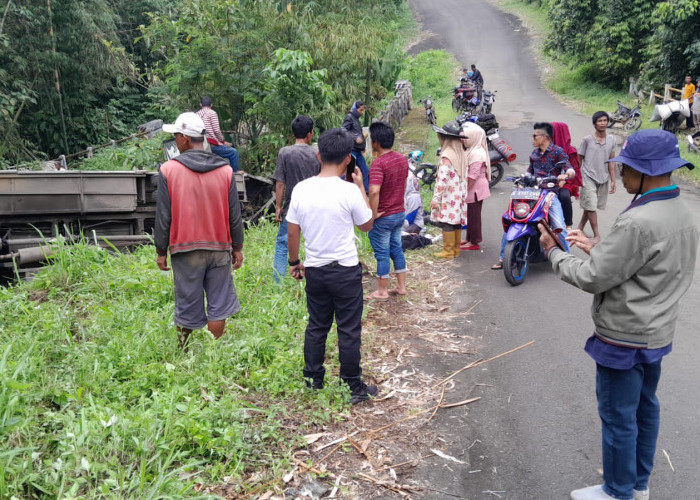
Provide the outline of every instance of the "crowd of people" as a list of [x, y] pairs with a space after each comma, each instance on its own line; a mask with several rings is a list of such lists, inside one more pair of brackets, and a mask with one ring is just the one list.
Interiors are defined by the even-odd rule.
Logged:
[[[573, 147], [567, 124], [538, 122], [533, 127], [529, 172], [537, 176], [555, 176], [559, 181], [549, 208], [549, 223], [563, 230], [562, 246], [542, 226], [540, 242], [557, 276], [566, 282], [594, 295], [592, 311], [594, 330], [584, 349], [596, 361], [596, 391], [603, 438], [603, 484], [572, 491], [572, 500], [647, 499], [659, 424], [659, 405], [656, 395], [663, 357], [671, 351], [679, 301], [692, 283], [699, 232], [670, 175], [677, 168], [694, 166], [680, 157], [676, 136], [663, 130], [644, 130], [630, 136], [617, 156], [615, 139], [607, 134], [608, 115], [599, 111], [592, 116], [593, 133], [583, 139], [578, 150]], [[390, 294], [406, 295], [406, 261], [401, 245], [401, 228], [414, 223], [418, 212], [422, 212], [415, 177], [411, 178], [406, 157], [393, 150], [395, 136], [392, 127], [380, 120], [368, 128], [374, 158], [369, 170], [364, 163], [365, 136], [358, 124], [365, 105], [355, 102], [342, 127], [326, 130], [313, 147], [314, 124], [310, 116], [296, 116], [291, 126], [296, 142], [280, 150], [275, 173], [277, 200], [275, 218], [279, 225], [272, 273], [278, 282], [287, 274], [305, 282], [308, 322], [305, 332], [303, 377], [312, 390], [324, 388], [326, 341], [333, 322], [337, 323], [340, 377], [349, 387], [353, 405], [376, 396], [380, 389], [363, 381], [360, 350], [364, 300], [386, 300]], [[191, 331], [206, 326], [217, 339], [223, 334], [226, 320], [240, 309], [231, 273], [243, 263], [243, 226], [231, 163], [205, 149], [206, 125], [200, 114], [184, 113], [162, 129], [173, 134], [181, 155], [161, 165], [155, 233], [158, 268], [167, 270], [170, 253], [175, 292], [175, 322], [181, 347], [186, 347]], [[437, 178], [430, 207], [431, 219], [442, 227], [443, 249], [436, 256], [452, 260], [465, 250], [480, 249], [482, 202], [489, 197], [490, 160], [484, 130], [478, 125], [453, 121], [435, 129], [441, 146]], [[619, 165], [623, 188], [635, 198], [617, 218], [608, 236], [601, 238], [596, 212], [605, 208], [608, 193], [615, 193], [615, 165]], [[376, 260], [377, 290], [364, 297], [354, 228], [367, 232]], [[580, 197], [583, 216], [574, 230], [571, 197]], [[586, 260], [569, 253], [569, 244], [590, 255]], [[398, 285], [388, 288], [392, 263]], [[593, 237], [582, 231], [590, 223]], [[304, 236], [304, 262], [299, 250]], [[466, 240], [460, 238], [465, 224]]]

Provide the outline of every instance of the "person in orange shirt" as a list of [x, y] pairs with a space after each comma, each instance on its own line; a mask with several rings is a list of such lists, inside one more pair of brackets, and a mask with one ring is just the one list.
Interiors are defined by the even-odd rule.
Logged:
[[[691, 76], [685, 76], [685, 84], [682, 96], [682, 100], [688, 100], [688, 104], [692, 107], [693, 101], [693, 97], [696, 90], [695, 86], [692, 82]], [[692, 113], [686, 118], [686, 125], [687, 129], [692, 129], [694, 125], [693, 122], [693, 118]]]

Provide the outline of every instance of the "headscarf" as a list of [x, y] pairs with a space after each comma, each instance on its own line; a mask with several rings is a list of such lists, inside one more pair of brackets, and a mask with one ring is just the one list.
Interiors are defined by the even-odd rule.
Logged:
[[361, 107], [357, 104], [360, 103], [363, 105], [365, 104], [358, 100], [353, 102], [350, 112], [357, 117], [359, 117], [359, 114], [358, 107]]
[[416, 176], [409, 171], [404, 198], [405, 211], [407, 214], [412, 212], [417, 209], [422, 208], [422, 200], [420, 194], [420, 189], [419, 182]]
[[577, 150], [571, 144], [571, 137], [567, 124], [562, 122], [552, 122], [553, 132], [552, 142], [556, 145], [564, 149], [569, 157], [569, 161], [575, 172], [574, 178], [567, 180], [563, 187], [569, 189], [571, 193], [575, 198], [579, 198], [579, 187], [583, 185], [580, 163]]
[[484, 129], [480, 126], [471, 122], [465, 122], [462, 126], [462, 131], [465, 136], [466, 156], [466, 162], [467, 166], [478, 162], [482, 162], [486, 164], [487, 180], [491, 182], [491, 170], [490, 157], [488, 151], [488, 145]]
[[462, 147], [460, 138], [449, 136], [442, 134], [438, 134], [441, 145], [441, 149], [440, 158], [447, 158], [451, 163], [461, 181], [465, 180], [467, 173], [466, 155]]

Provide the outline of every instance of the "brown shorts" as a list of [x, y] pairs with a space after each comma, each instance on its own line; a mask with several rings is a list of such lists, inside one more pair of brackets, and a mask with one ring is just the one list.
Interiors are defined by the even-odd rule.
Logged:
[[232, 261], [230, 251], [195, 250], [188, 252], [177, 253], [171, 256], [171, 265], [173, 272], [175, 295], [175, 316], [174, 321], [176, 325], [183, 328], [194, 329], [202, 328], [210, 321], [216, 321], [225, 319], [237, 313], [240, 308], [232, 278]]
[[602, 184], [599, 184], [585, 174], [583, 176], [583, 185], [580, 192], [580, 205], [582, 210], [589, 211], [603, 210], [606, 207], [610, 183], [609, 181]]

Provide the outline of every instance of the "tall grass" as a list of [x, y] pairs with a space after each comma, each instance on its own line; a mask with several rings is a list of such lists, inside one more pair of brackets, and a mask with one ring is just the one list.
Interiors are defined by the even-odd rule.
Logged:
[[0, 290], [0, 470], [0, 498], [81, 497], [147, 498], [193, 496], [193, 483], [215, 484], [228, 477], [241, 479], [252, 471], [259, 471], [258, 481], [269, 480], [286, 462], [290, 449], [297, 445], [305, 427], [332, 420], [345, 403], [347, 390], [333, 383], [321, 393], [308, 394], [301, 377], [303, 332], [307, 321], [303, 285], [289, 278], [282, 286], [274, 284], [271, 271], [276, 225], [266, 223], [247, 231], [244, 267], [234, 275], [242, 310], [228, 323], [225, 336], [216, 342], [206, 330], [194, 333], [188, 353], [178, 350], [173, 322], [173, 277], [156, 269], [154, 247], [142, 247], [130, 255], [115, 254], [84, 244], [62, 247], [50, 266], [43, 269], [33, 281]]

